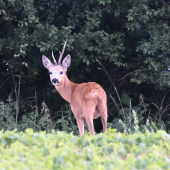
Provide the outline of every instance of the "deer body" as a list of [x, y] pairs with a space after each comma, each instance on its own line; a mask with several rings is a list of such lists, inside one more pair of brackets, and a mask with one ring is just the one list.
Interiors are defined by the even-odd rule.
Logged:
[[[59, 64], [53, 65], [50, 60], [46, 57], [42, 55], [42, 60], [44, 65], [50, 72], [50, 78], [52, 83], [63, 98], [71, 104], [71, 109], [74, 114], [76, 118], [79, 129], [80, 136], [84, 135], [84, 120], [86, 121], [87, 125], [88, 128], [91, 134], [91, 135], [95, 135], [95, 133], [93, 123], [93, 119], [98, 118], [100, 115], [102, 120], [103, 128], [104, 133], [107, 129], [107, 99], [106, 94], [102, 87], [96, 83], [95, 82], [91, 82], [79, 84], [72, 83], [68, 78], [66, 74], [66, 71], [68, 67], [69, 67], [71, 63], [71, 59], [70, 55], [67, 55], [63, 61], [61, 66], [61, 60], [59, 59], [60, 60]], [[61, 58], [63, 53], [60, 53], [60, 58]], [[65, 46], [64, 46], [63, 51], [64, 53], [64, 50]], [[54, 59], [55, 63], [57, 62]]]

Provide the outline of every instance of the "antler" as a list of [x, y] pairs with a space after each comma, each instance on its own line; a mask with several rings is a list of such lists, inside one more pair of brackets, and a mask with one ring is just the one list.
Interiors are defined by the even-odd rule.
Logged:
[[52, 50], [52, 55], [55, 65], [57, 65], [57, 63], [54, 57], [53, 52]]
[[61, 64], [61, 60], [65, 50], [67, 40], [66, 42], [65, 40], [65, 42], [62, 53], [60, 51], [59, 54], [60, 52], [60, 57], [58, 61], [58, 64]]

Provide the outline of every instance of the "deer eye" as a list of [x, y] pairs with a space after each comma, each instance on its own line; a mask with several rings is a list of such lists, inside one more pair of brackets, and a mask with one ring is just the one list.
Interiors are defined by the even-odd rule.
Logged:
[[62, 70], [60, 73], [61, 74], [63, 74]]
[[49, 72], [49, 74], [52, 74], [52, 72]]

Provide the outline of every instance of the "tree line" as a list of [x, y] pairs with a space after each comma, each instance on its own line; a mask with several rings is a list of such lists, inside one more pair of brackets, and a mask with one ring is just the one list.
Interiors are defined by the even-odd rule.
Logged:
[[[169, 69], [170, 63], [169, 56], [170, 52], [169, 48], [170, 36], [170, 1], [152, 0], [87, 0], [83, 1], [77, 0], [74, 1], [70, 0], [40, 0], [36, 1], [32, 0], [0, 0], [0, 88], [1, 114], [4, 115], [1, 119], [2, 124], [1, 128], [13, 128], [18, 126], [21, 130], [31, 126], [38, 130], [52, 127], [56, 128], [60, 125], [59, 129], [73, 130], [72, 128], [76, 121], [70, 113], [70, 108], [54, 89], [49, 80], [49, 76], [47, 72], [43, 67], [41, 59], [42, 55], [45, 55], [52, 59], [51, 52], [54, 51], [55, 58], [57, 59], [65, 41], [67, 41], [66, 52], [72, 56], [72, 62], [71, 66], [68, 70], [68, 76], [73, 82], [78, 83], [93, 81], [97, 82], [104, 88], [107, 93], [108, 99], [108, 125], [121, 131], [125, 125], [132, 130], [135, 119], [133, 117], [133, 109], [137, 114], [140, 128], [149, 121], [154, 129], [163, 129], [169, 132], [169, 94], [170, 78]], [[103, 128], [99, 119], [95, 122], [96, 131], [100, 131]], [[124, 121], [123, 125], [118, 120]], [[63, 126], [65, 121], [67, 126]]]

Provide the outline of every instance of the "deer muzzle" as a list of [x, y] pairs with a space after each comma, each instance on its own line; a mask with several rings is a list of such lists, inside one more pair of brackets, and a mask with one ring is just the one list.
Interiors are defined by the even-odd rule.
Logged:
[[59, 80], [55, 78], [53, 78], [52, 81], [53, 84], [58, 84], [59, 82]]

